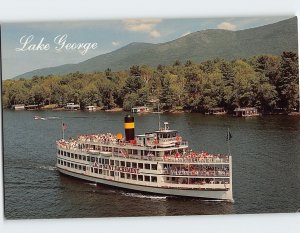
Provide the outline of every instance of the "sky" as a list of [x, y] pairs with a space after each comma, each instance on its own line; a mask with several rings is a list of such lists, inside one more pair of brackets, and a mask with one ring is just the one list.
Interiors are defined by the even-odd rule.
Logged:
[[[93, 57], [113, 51], [133, 42], [162, 43], [170, 41], [186, 35], [193, 32], [209, 29], [220, 29], [236, 31], [260, 26], [277, 22], [293, 16], [269, 17], [222, 18], [209, 18], [161, 19], [157, 18], [153, 19], [133, 19], [98, 21], [43, 22], [37, 23], [10, 23], [2, 24], [2, 33], [1, 37], [2, 47], [2, 71], [3, 79], [9, 79], [26, 72], [42, 68], [56, 66], [66, 64], [74, 64], [89, 59]], [[81, 46], [80, 50], [68, 48], [67, 44]], [[40, 45], [38, 50], [34, 50], [42, 39], [43, 49]], [[61, 38], [64, 34], [66, 38]]]

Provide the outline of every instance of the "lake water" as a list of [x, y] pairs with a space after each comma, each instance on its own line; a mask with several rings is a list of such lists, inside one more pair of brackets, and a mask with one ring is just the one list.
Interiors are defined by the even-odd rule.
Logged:
[[[50, 117], [54, 116], [63, 117], [67, 127], [64, 137], [75, 137], [80, 134], [86, 134], [104, 132], [123, 132], [123, 118], [126, 113], [98, 112], [93, 113], [83, 112], [43, 111], [39, 112], [3, 110], [4, 166], [4, 173], [5, 217], [10, 219], [27, 218], [94, 217], [140, 216], [226, 214], [296, 212], [300, 207], [300, 117], [294, 116], [267, 116], [248, 119], [236, 118], [229, 116], [207, 116], [199, 114], [165, 114], [161, 116], [161, 122], [166, 121], [170, 122], [170, 127], [179, 130], [181, 136], [189, 141], [190, 147], [194, 150], [222, 153], [227, 153], [226, 133], [228, 126], [233, 137], [230, 142], [231, 152], [233, 156], [233, 194], [235, 202], [231, 203], [185, 198], [172, 198], [164, 196], [148, 195], [123, 190], [101, 185], [97, 185], [60, 174], [55, 167], [55, 141], [61, 137], [61, 120], [33, 120], [34, 115], [45, 117]], [[136, 127], [136, 133], [141, 133], [158, 128], [157, 115], [153, 114], [135, 117]]]

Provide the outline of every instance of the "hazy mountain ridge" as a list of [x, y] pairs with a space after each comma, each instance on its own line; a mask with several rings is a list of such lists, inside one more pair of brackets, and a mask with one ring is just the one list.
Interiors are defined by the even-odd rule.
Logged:
[[25, 73], [14, 78], [30, 78], [36, 75], [43, 75], [56, 74], [60, 75], [77, 71], [86, 73], [88, 72], [103, 71], [108, 68], [115, 70], [120, 70], [129, 69], [130, 66], [143, 64], [155, 67], [159, 64], [166, 65], [172, 64], [175, 60], [199, 62], [217, 57], [226, 59], [245, 58], [261, 54], [268, 54], [279, 55], [284, 51], [298, 51], [297, 24], [297, 17], [260, 27], [237, 31], [230, 31], [218, 29], [210, 29], [192, 33], [180, 38], [167, 42], [158, 44], [142, 43], [135, 42], [127, 45], [119, 49], [106, 54], [100, 55], [77, 64], [68, 64], [60, 66], [39, 69]]

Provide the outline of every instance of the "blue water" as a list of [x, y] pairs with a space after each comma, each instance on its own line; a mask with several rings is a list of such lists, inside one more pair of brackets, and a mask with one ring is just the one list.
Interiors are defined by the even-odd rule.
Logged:
[[[248, 119], [236, 118], [228, 116], [206, 116], [199, 114], [165, 114], [161, 116], [161, 121], [169, 121], [170, 127], [179, 130], [181, 136], [189, 141], [190, 147], [194, 150], [202, 150], [217, 153], [227, 153], [226, 133], [228, 126], [233, 137], [229, 144], [233, 158], [233, 187], [234, 203], [215, 202], [186, 198], [172, 198], [165, 196], [147, 195], [90, 183], [60, 174], [55, 167], [55, 140], [61, 138], [61, 120], [33, 120], [34, 115], [46, 117], [54, 116], [63, 117], [67, 127], [65, 137], [75, 137], [80, 134], [84, 134], [104, 132], [122, 132], [124, 112], [99, 112], [90, 113], [84, 112], [42, 111], [40, 112], [3, 110], [4, 165], [4, 173], [5, 217], [10, 219], [27, 218], [94, 217], [172, 215], [234, 214], [257, 213], [296, 212], [300, 207], [300, 116], [267, 116]], [[143, 116], [136, 116], [136, 133], [158, 129], [157, 114], [148, 114]]]

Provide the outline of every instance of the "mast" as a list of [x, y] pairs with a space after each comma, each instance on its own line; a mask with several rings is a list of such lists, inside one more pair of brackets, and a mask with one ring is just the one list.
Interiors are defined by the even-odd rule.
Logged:
[[158, 100], [158, 130], [160, 130], [160, 104]]
[[231, 155], [230, 146], [230, 140], [232, 136], [231, 135], [229, 130], [229, 126], [227, 132], [227, 138], [226, 136], [228, 148], [228, 155]]

